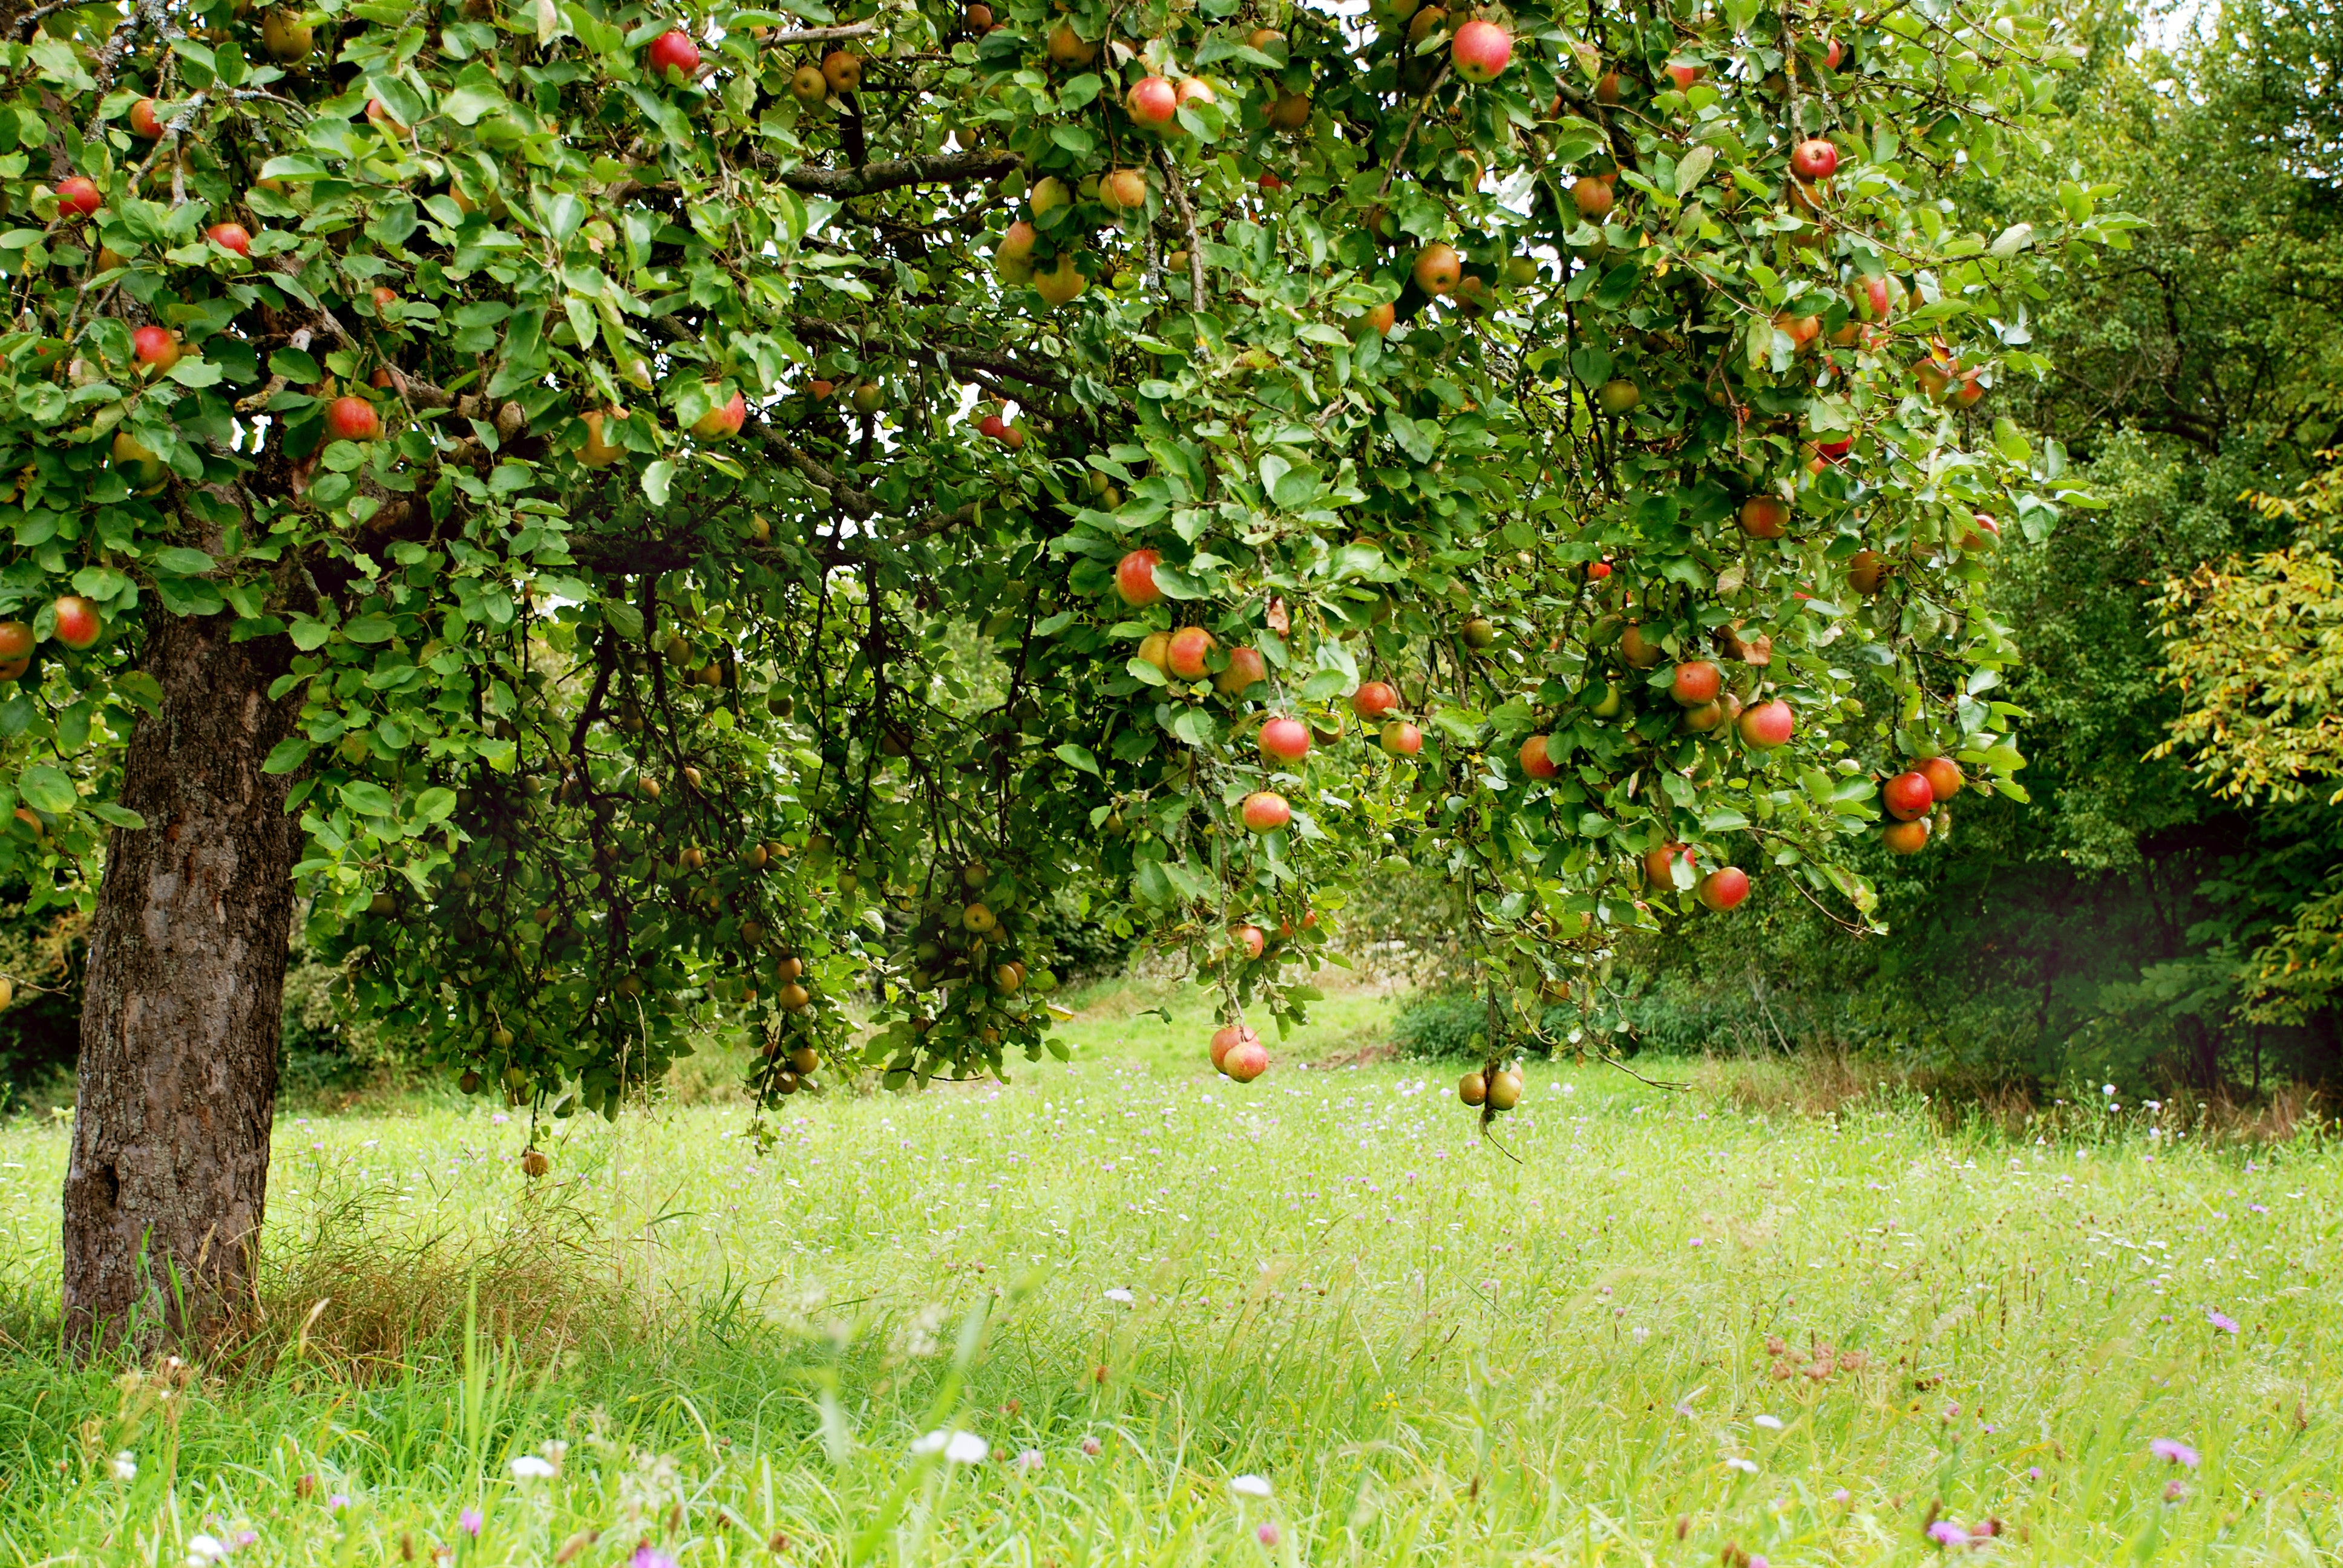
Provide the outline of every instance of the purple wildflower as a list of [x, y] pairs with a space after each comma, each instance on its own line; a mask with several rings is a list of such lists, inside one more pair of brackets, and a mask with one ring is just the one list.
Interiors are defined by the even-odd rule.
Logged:
[[1832, 1502], [1842, 1506], [1845, 1506], [1851, 1504], [1851, 1493], [1846, 1488], [1841, 1488], [1834, 1491], [1831, 1495]]
[[1281, 1537], [1279, 1527], [1273, 1523], [1264, 1523], [1257, 1527], [1256, 1537], [1263, 1546], [1276, 1546]]
[[1947, 1520], [1939, 1520], [1930, 1524], [1926, 1533], [1927, 1539], [1941, 1547], [1956, 1545], [1966, 1546], [1970, 1541], [1969, 1533], [1962, 1525]]
[[483, 1526], [483, 1516], [478, 1508], [465, 1508], [459, 1515], [458, 1528], [476, 1540], [480, 1533]]
[[677, 1568], [677, 1563], [673, 1558], [659, 1551], [647, 1543], [638, 1546], [630, 1560], [630, 1568]]
[[2217, 1330], [2234, 1335], [2239, 1332], [2240, 1325], [2237, 1321], [2215, 1309], [2207, 1308], [2206, 1316], [2209, 1324]]
[[2198, 1451], [2183, 1442], [2168, 1438], [2158, 1438], [2152, 1441], [2149, 1446], [2151, 1454], [2156, 1458], [2193, 1469], [2200, 1463], [2200, 1455]]
[[2187, 1489], [2179, 1480], [2176, 1478], [2167, 1482], [2164, 1493], [2166, 1502], [2178, 1502], [2187, 1496]]

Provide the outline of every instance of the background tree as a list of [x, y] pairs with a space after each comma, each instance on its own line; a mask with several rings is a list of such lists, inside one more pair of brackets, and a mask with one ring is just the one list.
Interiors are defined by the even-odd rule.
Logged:
[[[286, 938], [297, 885], [370, 1003], [463, 1084], [546, 1113], [609, 1110], [709, 1021], [757, 1039], [760, 1099], [865, 1062], [892, 1086], [991, 1070], [1046, 1046], [1041, 910], [1101, 877], [1222, 997], [1216, 1059], [1242, 1080], [1267, 1064], [1248, 1020], [1291, 1018], [1347, 887], [1394, 854], [1458, 882], [1492, 1005], [1573, 992], [1593, 1030], [1619, 1022], [1602, 962], [1621, 935], [1740, 903], [1750, 879], [1863, 928], [1875, 898], [1847, 851], [1872, 839], [1882, 775], [1906, 849], [1924, 843], [1953, 787], [2016, 795], [2015, 712], [1992, 689], [2013, 648], [1984, 600], [1994, 525], [2040, 533], [2075, 481], [1983, 400], [2043, 366], [2012, 332], [2046, 266], [2127, 228], [2079, 184], [2021, 224], [1966, 223], [1963, 193], [2034, 149], [2027, 126], [2076, 51], [2026, 6], [1548, 12], [1242, 15], [1235, 5], [898, 9], [842, 22], [724, 7], [683, 18], [585, 0], [261, 10], [142, 3], [27, 16], [13, 53], [6, 410], [16, 692], [0, 710], [20, 811], [5, 852], [38, 903], [90, 897], [79, 873], [110, 829], [90, 940], [66, 1228], [65, 1310], [76, 1335], [159, 1322], [235, 1288], [262, 1212]], [[867, 1039], [841, 1003], [874, 998]]]
[[2077, 514], [2047, 538], [2011, 538], [1993, 598], [2023, 648], [2006, 695], [2027, 713], [2028, 787], [2050, 809], [2007, 812], [1989, 802], [1966, 815], [1949, 852], [1879, 872], [1886, 940], [1832, 944], [1798, 911], [1768, 911], [1758, 930], [1638, 953], [1647, 981], [1635, 1015], [1650, 1037], [1694, 1045], [1752, 1025], [1766, 1038], [1896, 1051], [1958, 1079], [2055, 1091], [2067, 1079], [2168, 1082], [2215, 1093], [2263, 1073], [2317, 1081], [2343, 1077], [2343, 1035], [2324, 1006], [2283, 1024], [2241, 1011], [2258, 950], [2319, 890], [2343, 849], [2343, 821], [2312, 803], [2217, 798], [2177, 759], [2149, 757], [2181, 709], [2164, 667], [2162, 585], [2175, 572], [2283, 544], [2291, 520], [2265, 516], [2240, 498], [2288, 491], [2315, 471], [2343, 406], [2335, 145], [2337, 24], [2331, 6], [2276, 3], [2226, 5], [2168, 50], [2142, 45], [2139, 6], [2079, 6], [2074, 25], [2091, 45], [2080, 70], [2061, 79], [2051, 156], [2010, 165], [1989, 197], [2012, 218], [2055, 198], [2055, 181], [2104, 182], [2109, 204], [2147, 220], [2131, 246], [2077, 260], [2016, 326], [2053, 370], [2009, 388], [2012, 417], [2065, 447], [2106, 506]]

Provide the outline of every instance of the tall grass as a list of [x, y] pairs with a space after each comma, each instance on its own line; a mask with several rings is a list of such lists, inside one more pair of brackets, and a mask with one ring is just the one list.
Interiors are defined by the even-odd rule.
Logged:
[[[2335, 1318], [2343, 1159], [2319, 1131], [2268, 1146], [2209, 1148], [2128, 1121], [2017, 1140], [1977, 1122], [1946, 1128], [1910, 1097], [1852, 1096], [1824, 1117], [1739, 1107], [1729, 1079], [1670, 1096], [1603, 1068], [1533, 1067], [1527, 1101], [1484, 1142], [1438, 1078], [1355, 1056], [1366, 1012], [1284, 1046], [1271, 1077], [1240, 1089], [1203, 1070], [1184, 1007], [1168, 1025], [1123, 1004], [1076, 1023], [1083, 1060], [1021, 1072], [1014, 1086], [792, 1105], [769, 1153], [749, 1145], [736, 1109], [687, 1106], [556, 1129], [556, 1175], [532, 1188], [515, 1169], [524, 1127], [444, 1106], [284, 1128], [256, 1324], [192, 1369], [71, 1368], [38, 1344], [0, 1353], [0, 1556], [182, 1564], [201, 1534], [241, 1563], [621, 1563], [646, 1548], [685, 1563], [1472, 1562], [1870, 1563], [1933, 1554], [1926, 1526], [1956, 1524], [2015, 1561], [2333, 1563], [2343, 1534], [2343, 1330]], [[0, 1221], [20, 1290], [54, 1291], [59, 1133], [0, 1132]], [[958, 1430], [988, 1452], [971, 1464], [920, 1440]], [[2202, 1455], [2193, 1468], [2150, 1452], [2161, 1437]]]

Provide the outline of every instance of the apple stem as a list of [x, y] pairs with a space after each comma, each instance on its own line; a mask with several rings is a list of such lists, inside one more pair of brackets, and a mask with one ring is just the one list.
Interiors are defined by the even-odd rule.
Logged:
[[1443, 62], [1430, 85], [1420, 99], [1392, 156], [1376, 196], [1378, 202], [1387, 194], [1403, 157], [1425, 111], [1447, 79], [1450, 73], [1452, 62]]

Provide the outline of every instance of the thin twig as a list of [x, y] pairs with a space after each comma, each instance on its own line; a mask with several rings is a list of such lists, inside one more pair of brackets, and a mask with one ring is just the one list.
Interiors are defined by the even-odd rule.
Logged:
[[1159, 145], [1156, 153], [1166, 179], [1166, 186], [1183, 226], [1189, 251], [1192, 288], [1191, 311], [1201, 312], [1203, 307], [1205, 274], [1200, 237], [1193, 212], [1177, 169], [1165, 148]]
[[1387, 194], [1406, 149], [1425, 111], [1448, 77], [1451, 64], [1444, 62], [1430, 86], [1420, 99], [1390, 159], [1385, 174], [1377, 192], [1378, 202]]
[[1649, 1087], [1664, 1091], [1687, 1091], [1692, 1088], [1690, 1084], [1669, 1081], [1655, 1081], [1644, 1077], [1616, 1059], [1597, 1051], [1596, 1058]]

